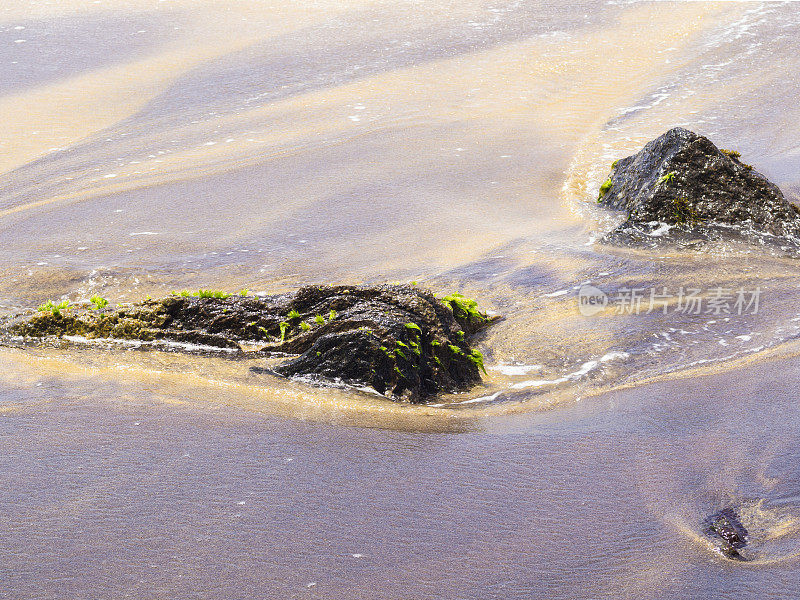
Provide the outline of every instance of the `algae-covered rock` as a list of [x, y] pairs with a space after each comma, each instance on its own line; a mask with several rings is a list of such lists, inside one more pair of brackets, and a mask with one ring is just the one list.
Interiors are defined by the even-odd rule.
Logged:
[[44, 310], [32, 316], [15, 320], [8, 328], [9, 334], [31, 338], [74, 336], [183, 343], [242, 351], [254, 348], [262, 355], [296, 355], [270, 369], [279, 375], [338, 381], [357, 386], [368, 386], [392, 398], [419, 403], [439, 393], [462, 391], [481, 381], [482, 355], [470, 347], [469, 338], [492, 320], [478, 310], [474, 302], [456, 294], [438, 300], [431, 292], [407, 285], [380, 286], [309, 286], [292, 293], [273, 296], [177, 295], [112, 309]]
[[638, 153], [614, 162], [609, 177], [601, 186], [598, 201], [601, 205], [627, 212], [627, 220], [605, 238], [612, 242], [641, 239], [642, 235], [663, 234], [672, 225], [676, 234], [692, 230], [704, 234], [725, 231], [748, 234], [763, 234], [795, 242], [800, 241], [800, 214], [797, 208], [785, 199], [780, 189], [750, 166], [740, 161], [739, 152], [718, 149], [709, 139], [682, 128], [673, 128], [649, 143]]

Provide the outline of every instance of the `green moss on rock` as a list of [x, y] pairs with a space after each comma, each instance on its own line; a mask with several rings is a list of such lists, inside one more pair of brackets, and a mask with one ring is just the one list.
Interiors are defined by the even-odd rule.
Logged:
[[611, 178], [606, 179], [600, 187], [597, 201], [600, 202], [605, 195], [610, 191], [613, 185]]

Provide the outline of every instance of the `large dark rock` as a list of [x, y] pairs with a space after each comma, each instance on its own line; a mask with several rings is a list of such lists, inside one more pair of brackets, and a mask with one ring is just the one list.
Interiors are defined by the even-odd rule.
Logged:
[[614, 162], [609, 178], [601, 187], [598, 202], [608, 208], [627, 211], [627, 220], [607, 237], [609, 242], [636, 239], [649, 234], [665, 232], [664, 224], [674, 227], [674, 234], [691, 231], [702, 233], [729, 231], [747, 236], [754, 234], [761, 239], [772, 236], [791, 243], [800, 242], [800, 211], [785, 199], [779, 188], [750, 166], [741, 162], [737, 152], [718, 149], [709, 139], [682, 128], [674, 128], [649, 143], [638, 153]]
[[492, 320], [477, 310], [475, 302], [456, 294], [438, 299], [429, 291], [406, 285], [374, 286], [309, 286], [292, 293], [266, 297], [211, 294], [196, 295], [180, 294], [113, 309], [80, 308], [45, 310], [13, 321], [7, 330], [11, 335], [35, 338], [73, 336], [190, 344], [189, 349], [205, 346], [253, 356], [253, 352], [268, 356], [295, 355], [270, 369], [254, 367], [280, 374], [370, 387], [392, 398], [419, 403], [441, 392], [460, 392], [481, 381], [482, 355], [470, 347], [468, 339]]

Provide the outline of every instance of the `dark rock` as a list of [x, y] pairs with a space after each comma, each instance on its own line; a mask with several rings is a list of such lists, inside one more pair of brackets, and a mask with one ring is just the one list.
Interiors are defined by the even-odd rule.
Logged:
[[439, 393], [462, 391], [481, 381], [482, 355], [469, 346], [469, 338], [492, 321], [470, 300], [455, 294], [439, 300], [430, 292], [410, 285], [375, 286], [309, 286], [292, 293], [267, 297], [217, 295], [209, 296], [174, 295], [160, 300], [151, 300], [111, 310], [69, 309], [42, 312], [12, 322], [7, 331], [12, 335], [38, 338], [71, 335], [99, 338], [138, 340], [155, 343], [176, 342], [230, 350], [243, 354], [254, 346], [260, 355], [298, 355], [270, 369], [278, 374], [371, 387], [392, 398], [419, 403]]
[[712, 515], [706, 519], [704, 532], [714, 541], [722, 554], [731, 559], [745, 560], [739, 551], [748, 544], [748, 533], [733, 509], [727, 508]]
[[773, 236], [794, 244], [800, 242], [800, 210], [785, 199], [780, 189], [751, 167], [741, 162], [737, 152], [718, 149], [709, 139], [682, 128], [674, 128], [649, 143], [636, 154], [614, 162], [609, 178], [601, 187], [598, 202], [608, 208], [627, 211], [627, 220], [607, 236], [606, 241], [640, 241], [655, 231], [664, 232], [663, 223], [674, 227], [673, 236], [693, 232], [703, 237], [717, 237], [723, 232], [734, 232], [748, 237]]

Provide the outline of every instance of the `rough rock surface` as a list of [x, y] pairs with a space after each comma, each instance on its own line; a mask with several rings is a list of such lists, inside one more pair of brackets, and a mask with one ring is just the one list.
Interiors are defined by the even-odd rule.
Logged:
[[481, 381], [482, 355], [470, 347], [468, 339], [492, 320], [478, 311], [474, 302], [456, 294], [438, 300], [430, 291], [404, 285], [370, 287], [350, 286], [309, 286], [292, 293], [267, 297], [247, 296], [201, 297], [181, 294], [113, 309], [77, 309], [47, 310], [13, 321], [6, 331], [12, 335], [33, 338], [72, 336], [197, 344], [241, 352], [254, 347], [263, 355], [298, 354], [270, 370], [284, 376], [301, 376], [370, 387], [395, 399], [419, 403], [441, 392], [460, 392]]
[[729, 508], [720, 511], [707, 518], [705, 522], [705, 532], [715, 543], [723, 555], [731, 559], [745, 560], [740, 551], [748, 544], [748, 533], [733, 510]]
[[773, 236], [795, 242], [800, 241], [800, 211], [785, 199], [780, 189], [751, 167], [741, 162], [737, 152], [718, 149], [709, 139], [682, 128], [673, 128], [649, 143], [636, 154], [614, 162], [609, 178], [601, 186], [598, 204], [627, 212], [627, 220], [607, 237], [608, 241], [618, 241], [644, 234], [664, 231], [664, 224], [675, 226], [676, 232], [692, 230], [703, 232], [727, 230]]

